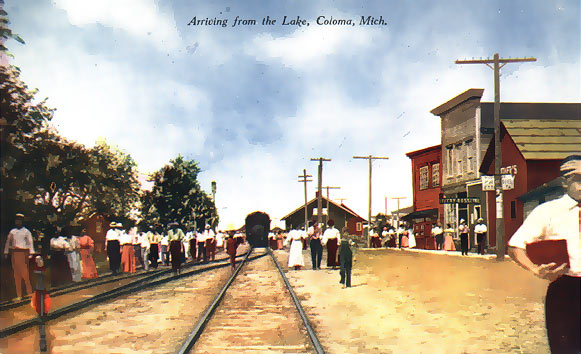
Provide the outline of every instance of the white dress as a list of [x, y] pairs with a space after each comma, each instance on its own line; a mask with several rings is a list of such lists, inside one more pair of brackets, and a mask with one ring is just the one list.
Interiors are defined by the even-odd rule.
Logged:
[[292, 230], [289, 234], [286, 241], [287, 244], [290, 243], [289, 257], [288, 264], [289, 267], [300, 266], [304, 266], [304, 261], [302, 253], [303, 246], [302, 241], [302, 236], [300, 232], [296, 230]]
[[409, 248], [415, 248], [416, 246], [416, 242], [414, 234], [412, 229], [410, 229], [408, 230], [409, 236], [408, 234], [409, 242]]

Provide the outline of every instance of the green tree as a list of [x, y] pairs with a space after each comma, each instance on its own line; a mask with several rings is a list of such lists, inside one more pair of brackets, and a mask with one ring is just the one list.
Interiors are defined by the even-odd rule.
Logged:
[[199, 228], [206, 222], [217, 225], [218, 217], [214, 202], [210, 196], [200, 188], [197, 177], [200, 170], [196, 162], [191, 160], [185, 160], [181, 155], [153, 174], [152, 178], [154, 183], [152, 190], [143, 194], [141, 199], [143, 223], [160, 222], [163, 226], [171, 222], [176, 222], [187, 227], [192, 227], [195, 223]]

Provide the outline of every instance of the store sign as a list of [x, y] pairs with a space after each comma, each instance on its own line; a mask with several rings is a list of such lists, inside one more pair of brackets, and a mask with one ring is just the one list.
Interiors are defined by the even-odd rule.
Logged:
[[504, 175], [502, 175], [502, 190], [510, 190], [514, 189], [514, 175], [506, 174]]
[[480, 198], [476, 197], [471, 197], [469, 198], [440, 198], [439, 201], [440, 204], [480, 204]]
[[509, 174], [513, 176], [514, 176], [518, 173], [517, 166], [518, 165], [510, 165], [512, 166], [501, 167], [500, 172], [501, 175]]
[[483, 191], [493, 191], [495, 190], [494, 185], [495, 185], [494, 176], [481, 176], [482, 188]]

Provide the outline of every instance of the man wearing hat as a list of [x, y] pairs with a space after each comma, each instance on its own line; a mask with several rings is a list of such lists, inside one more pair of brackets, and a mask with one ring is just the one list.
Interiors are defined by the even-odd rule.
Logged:
[[460, 224], [458, 227], [458, 232], [460, 236], [461, 244], [461, 249], [462, 255], [468, 255], [468, 237], [469, 229], [464, 219], [460, 219]]
[[4, 251], [5, 257], [8, 258], [10, 252], [12, 256], [12, 265], [17, 295], [18, 299], [22, 298], [22, 281], [24, 281], [26, 289], [26, 294], [30, 294], [32, 291], [28, 268], [28, 260], [31, 255], [35, 253], [34, 248], [33, 241], [31, 233], [23, 224], [24, 215], [19, 213], [15, 217], [15, 227], [9, 232]]
[[474, 231], [476, 235], [478, 248], [478, 253], [482, 255], [484, 255], [484, 247], [486, 239], [487, 227], [482, 218], [479, 218], [476, 225], [475, 226]]
[[327, 262], [327, 266], [334, 268], [339, 266], [337, 254], [338, 245], [340, 244], [341, 240], [340, 234], [339, 230], [334, 227], [334, 219], [329, 219], [327, 223], [329, 227], [325, 231], [323, 234], [322, 244], [327, 246], [328, 258]]
[[107, 252], [109, 263], [110, 270], [115, 276], [118, 272], [120, 267], [121, 261], [120, 235], [118, 229], [119, 225], [115, 222], [110, 222], [110, 228], [106, 234], [106, 241], [105, 248]]
[[[570, 156], [563, 160], [560, 167], [561, 176], [567, 193], [560, 198], [540, 204], [532, 211], [509, 241], [508, 253], [513, 260], [521, 266], [541, 278], [551, 281], [548, 287], [545, 302], [545, 314], [548, 340], [552, 353], [581, 353], [581, 206], [581, 154]], [[539, 265], [532, 262], [527, 253], [526, 248], [527, 244], [546, 240], [565, 240], [569, 265], [567, 263], [559, 264], [552, 263]]]

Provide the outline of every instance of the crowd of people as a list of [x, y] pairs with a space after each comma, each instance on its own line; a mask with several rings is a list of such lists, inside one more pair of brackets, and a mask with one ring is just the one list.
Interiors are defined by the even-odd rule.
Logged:
[[[206, 262], [214, 260], [217, 252], [224, 251], [230, 256], [232, 267], [234, 267], [238, 245], [244, 243], [243, 234], [232, 231], [228, 232], [215, 231], [208, 224], [203, 231], [191, 229], [186, 232], [176, 223], [170, 223], [163, 229], [159, 223], [140, 231], [137, 227], [131, 227], [127, 231], [121, 223], [111, 222], [105, 237], [105, 247], [110, 272], [114, 275], [121, 273], [135, 273], [140, 266], [146, 271], [158, 268], [160, 264], [167, 266], [171, 265], [174, 274], [180, 274], [182, 264], [189, 259], [195, 262]], [[50, 284], [52, 288], [99, 277], [99, 273], [93, 256], [95, 245], [93, 238], [89, 236], [84, 228], [77, 232], [72, 229], [60, 231], [60, 235], [52, 237], [46, 242], [48, 250], [43, 253], [50, 275]], [[31, 260], [40, 255], [39, 246], [35, 247], [32, 234], [24, 225], [25, 215], [18, 213], [15, 217], [14, 227], [9, 233], [4, 249], [5, 259], [11, 259], [15, 287], [18, 300], [32, 293], [30, 270]]]

